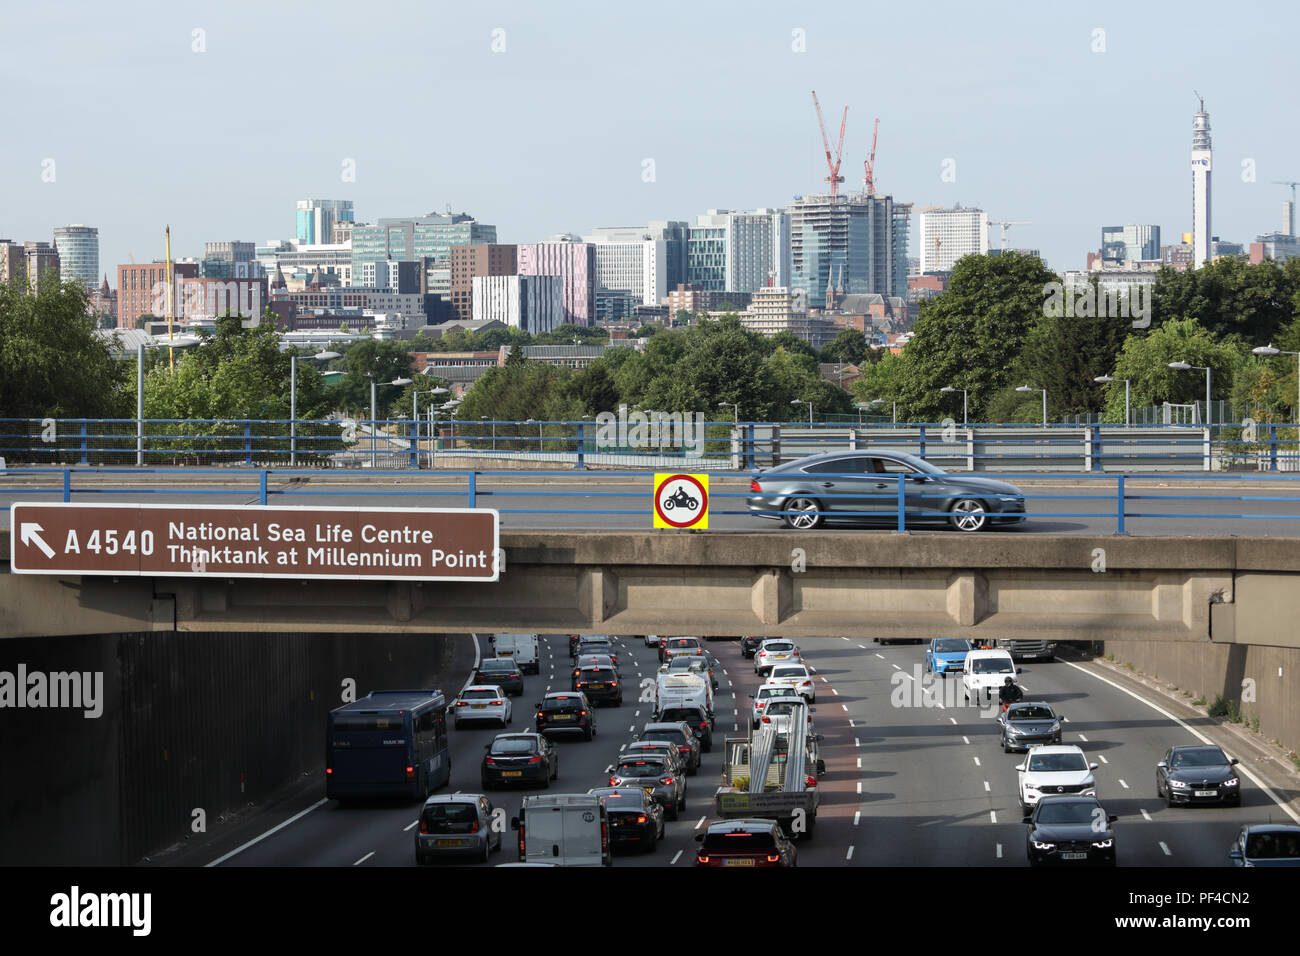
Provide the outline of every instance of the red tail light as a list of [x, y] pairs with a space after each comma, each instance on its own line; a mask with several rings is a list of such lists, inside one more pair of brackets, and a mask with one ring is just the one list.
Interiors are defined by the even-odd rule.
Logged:
[[758, 701], [754, 704], [756, 708], [761, 709], [766, 706], [764, 701]]
[[485, 758], [486, 765], [491, 766], [495, 766], [495, 762], [493, 758], [489, 756]]
[[659, 782], [664, 785], [671, 785], [673, 782], [673, 778], [670, 776], [667, 776], [659, 778]]
[[477, 820], [472, 822], [469, 832], [475, 834], [479, 832], [479, 824]]
[[647, 818], [645, 814], [639, 814], [635, 822], [642, 824], [646, 822]]
[[691, 751], [691, 747], [687, 745], [679, 745], [677, 749], [682, 753], [688, 753]]
[[768, 855], [766, 860], [770, 863], [779, 863], [780, 859], [779, 855]]
[[611, 682], [610, 681], [609, 686], [614, 687], [618, 686], [618, 682], [616, 680]]
[[428, 834], [429, 832], [428, 827], [426, 822], [422, 820], [420, 824], [420, 834]]
[[325, 771], [327, 775], [331, 775], [332, 773], [332, 768], [326, 767]]
[[699, 725], [700, 728], [703, 729], [707, 728], [709, 722], [705, 721], [701, 721]]
[[805, 782], [806, 786], [811, 788], [817, 786], [817, 779], [813, 776], [810, 775], [806, 777]]
[[697, 857], [698, 862], [702, 864], [707, 864], [709, 861], [709, 857], [704, 854], [699, 854]]
[[585, 710], [580, 710], [579, 712], [579, 716], [585, 716], [587, 715], [587, 711]]
[[410, 780], [414, 779], [415, 773], [414, 767], [408, 766], [406, 769], [406, 779]]
[[770, 723], [771, 721], [770, 717], [766, 716], [765, 715], [762, 719], [763, 724], [764, 723]]
[[761, 493], [762, 489], [757, 479], [751, 479], [750, 487], [750, 491], [756, 493]]
[[602, 854], [607, 853], [609, 849], [608, 829], [608, 825], [606, 821], [602, 819], [601, 828], [601, 840]]
[[492, 700], [494, 701], [490, 701], [491, 705], [498, 706], [503, 704], [503, 700]]
[[542, 720], [544, 716], [542, 712], [538, 712], [536, 716], [538, 720]]
[[522, 822], [519, 830], [518, 847], [520, 860], [524, 860], [526, 856], [525, 843], [525, 827]]
[[458, 707], [462, 707], [466, 706], [466, 702], [464, 701], [457, 701], [456, 706]]
[[534, 756], [529, 758], [528, 762], [531, 766], [540, 762], [542, 757], [538, 756]]
[[609, 779], [609, 786], [614, 787], [621, 785], [621, 780], [619, 778], [611, 776]]

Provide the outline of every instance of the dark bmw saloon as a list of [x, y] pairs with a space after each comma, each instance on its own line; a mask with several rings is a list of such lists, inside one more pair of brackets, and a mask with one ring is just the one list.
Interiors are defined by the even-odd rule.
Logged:
[[1172, 746], [1157, 764], [1155, 782], [1157, 795], [1164, 798], [1167, 806], [1202, 804], [1216, 804], [1239, 805], [1241, 801], [1241, 780], [1235, 768], [1238, 760], [1228, 757], [1218, 746]]
[[1023, 817], [1027, 830], [1027, 853], [1030, 866], [1060, 864], [1113, 866], [1116, 862], [1115, 835], [1110, 825], [1118, 819], [1116, 815], [1108, 815], [1096, 798], [1064, 795], [1043, 796], [1031, 812]]
[[996, 526], [1015, 524], [1025, 521], [1024, 493], [1013, 484], [986, 478], [951, 474], [919, 458], [902, 452], [874, 450], [828, 453], [803, 458], [764, 471], [752, 479], [747, 504], [750, 514], [782, 520], [791, 528], [809, 531], [826, 523], [851, 523], [897, 522], [899, 476], [903, 477], [905, 520], [910, 525], [943, 523], [958, 531], [973, 532]]

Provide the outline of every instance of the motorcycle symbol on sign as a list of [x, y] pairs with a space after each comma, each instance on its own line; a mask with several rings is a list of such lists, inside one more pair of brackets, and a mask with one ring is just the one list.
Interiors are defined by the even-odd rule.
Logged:
[[664, 499], [663, 506], [665, 510], [672, 510], [676, 507], [683, 507], [692, 511], [699, 507], [699, 502], [698, 498], [686, 492], [685, 488], [679, 487], [674, 494]]

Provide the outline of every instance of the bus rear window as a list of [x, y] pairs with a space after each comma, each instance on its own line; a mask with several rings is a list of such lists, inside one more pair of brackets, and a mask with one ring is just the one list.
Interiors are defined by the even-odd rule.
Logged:
[[405, 727], [404, 715], [339, 715], [334, 718], [333, 730], [337, 731], [403, 731]]

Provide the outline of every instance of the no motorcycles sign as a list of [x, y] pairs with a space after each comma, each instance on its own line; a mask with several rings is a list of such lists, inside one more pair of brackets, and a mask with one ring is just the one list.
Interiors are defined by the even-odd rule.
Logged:
[[653, 500], [653, 527], [669, 529], [707, 529], [709, 508], [708, 475], [657, 473], [655, 477]]

